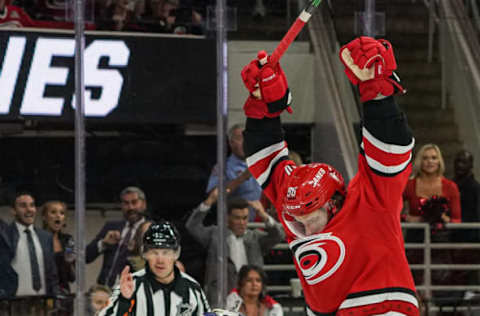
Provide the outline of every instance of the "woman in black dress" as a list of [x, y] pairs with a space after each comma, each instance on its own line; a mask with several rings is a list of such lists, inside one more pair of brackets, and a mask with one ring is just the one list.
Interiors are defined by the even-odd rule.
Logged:
[[61, 295], [65, 296], [65, 301], [58, 305], [60, 309], [67, 312], [71, 310], [73, 297], [69, 297], [70, 291], [70, 287], [69, 283], [75, 281], [75, 263], [74, 244], [73, 237], [69, 234], [63, 232], [64, 227], [66, 226], [67, 207], [65, 203], [60, 201], [47, 201], [42, 207], [42, 215], [44, 228], [53, 234], [53, 243], [55, 259], [58, 274], [60, 293]]

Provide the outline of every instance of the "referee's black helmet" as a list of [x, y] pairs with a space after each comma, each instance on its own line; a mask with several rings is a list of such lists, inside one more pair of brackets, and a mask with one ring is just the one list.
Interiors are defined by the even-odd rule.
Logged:
[[143, 237], [143, 252], [147, 251], [150, 249], [159, 249], [157, 248], [178, 250], [180, 247], [180, 236], [174, 224], [168, 221], [160, 221], [162, 222], [153, 223], [148, 229], [145, 233]]

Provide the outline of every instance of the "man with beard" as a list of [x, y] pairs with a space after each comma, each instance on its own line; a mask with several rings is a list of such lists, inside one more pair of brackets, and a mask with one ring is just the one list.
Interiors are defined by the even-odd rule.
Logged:
[[103, 261], [100, 273], [97, 279], [98, 284], [106, 285], [112, 287], [123, 268], [127, 263], [127, 258], [130, 254], [129, 243], [133, 242], [136, 231], [144, 221], [145, 212], [147, 207], [147, 203], [145, 194], [140, 188], [131, 186], [126, 188], [120, 193], [121, 207], [123, 214], [125, 220], [117, 221], [107, 221], [102, 228], [93, 241], [88, 244], [86, 252], [86, 262], [89, 263], [95, 260], [98, 256], [103, 255]]

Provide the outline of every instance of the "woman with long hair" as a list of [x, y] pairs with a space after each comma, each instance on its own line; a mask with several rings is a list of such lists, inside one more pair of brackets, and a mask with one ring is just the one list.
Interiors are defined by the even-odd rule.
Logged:
[[253, 265], [246, 265], [241, 267], [238, 276], [238, 281], [237, 288], [233, 289], [231, 293], [227, 296], [226, 303], [226, 309], [230, 311], [237, 312], [241, 315], [246, 316], [283, 316], [283, 310], [280, 304], [270, 296], [266, 294], [266, 274], [260, 267]]
[[63, 232], [63, 230], [66, 225], [67, 206], [64, 202], [55, 200], [44, 203], [41, 209], [42, 211], [43, 227], [53, 235], [53, 243], [56, 266], [57, 266], [60, 289], [64, 295], [70, 293], [70, 289], [69, 282], [75, 281], [75, 256], [73, 252], [74, 243], [72, 235]]
[[131, 255], [127, 257], [128, 264], [131, 266], [131, 271], [137, 271], [141, 270], [145, 268], [145, 261], [142, 255], [142, 242], [144, 234], [153, 223], [151, 220], [145, 220], [139, 227], [136, 232], [134, 238], [128, 246]]
[[[431, 238], [432, 242], [449, 242], [449, 231], [445, 228], [445, 224], [450, 222], [457, 223], [461, 222], [460, 194], [456, 183], [444, 177], [445, 165], [439, 146], [432, 144], [426, 144], [420, 148], [415, 158], [411, 176], [407, 183], [404, 193], [404, 220], [409, 223], [426, 222], [430, 224]], [[452, 263], [451, 250], [433, 250], [431, 256], [432, 263], [441, 263], [445, 264]], [[432, 281], [435, 285], [448, 283], [452, 275], [450, 271], [436, 270], [432, 272]], [[424, 263], [423, 249], [407, 249], [406, 254], [410, 264]], [[408, 242], [424, 242], [424, 230], [408, 230], [404, 239]], [[413, 276], [416, 284], [423, 283], [423, 271], [413, 270]]]
[[438, 146], [434, 144], [426, 144], [420, 148], [415, 158], [412, 171], [412, 175], [407, 183], [404, 193], [405, 220], [408, 222], [425, 222], [427, 217], [431, 217], [433, 214], [422, 214], [422, 208], [428, 200], [434, 197], [440, 198], [441, 197], [445, 199], [446, 205], [445, 211], [441, 213], [440, 218], [446, 223], [452, 222], [457, 223], [461, 222], [461, 218], [460, 197], [457, 185], [452, 181], [444, 177], [445, 165], [441, 152]]

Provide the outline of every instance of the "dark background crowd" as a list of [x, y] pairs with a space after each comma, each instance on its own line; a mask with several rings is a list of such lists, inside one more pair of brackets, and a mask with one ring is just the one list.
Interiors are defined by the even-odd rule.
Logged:
[[[195, 35], [207, 35], [213, 31], [207, 28], [207, 19], [214, 21], [215, 1], [209, 0], [85, 0], [85, 25], [87, 30], [139, 32], [173, 34], [182, 35], [188, 34]], [[67, 29], [73, 29], [73, 1], [39, 0], [0, 0], [0, 7], [0, 27], [33, 27]], [[284, 16], [288, 3], [278, 3], [274, 1], [255, 0], [243, 1], [232, 0], [226, 2], [234, 17], [239, 12], [249, 17], [249, 22], [260, 23], [268, 16]], [[236, 25], [231, 26], [235, 29]]]

